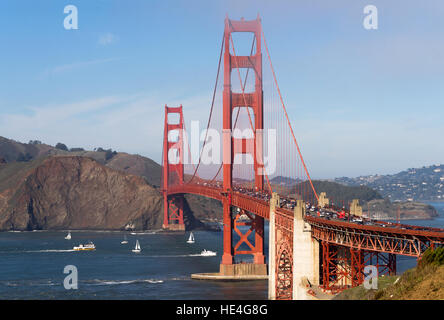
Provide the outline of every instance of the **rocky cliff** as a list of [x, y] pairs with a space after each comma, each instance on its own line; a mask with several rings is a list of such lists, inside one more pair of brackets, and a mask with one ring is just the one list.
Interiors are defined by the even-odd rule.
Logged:
[[61, 229], [122, 229], [129, 223], [133, 223], [137, 229], [158, 228], [162, 225], [162, 199], [158, 191], [147, 183], [142, 177], [124, 173], [107, 167], [90, 158], [75, 156], [55, 156], [28, 164], [29, 167], [21, 170], [12, 170], [10, 174], [3, 172], [8, 169], [8, 164], [0, 169], [0, 175], [3, 179], [0, 188], [0, 230]]

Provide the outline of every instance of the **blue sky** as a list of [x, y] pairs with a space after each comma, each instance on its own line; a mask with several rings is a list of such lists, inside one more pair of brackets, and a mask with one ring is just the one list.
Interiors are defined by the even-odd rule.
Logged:
[[[416, 1], [307, 0], [293, 1], [240, 0], [236, 1], [177, 1], [133, 0], [129, 1], [93, 0], [82, 1], [68, 0], [5, 0], [0, 2], [0, 135], [24, 142], [34, 138], [53, 145], [60, 141], [71, 147], [93, 148], [98, 146], [144, 155], [160, 161], [164, 103], [173, 106], [183, 103], [187, 120], [199, 120], [206, 124], [217, 64], [225, 17], [253, 19], [260, 14], [281, 90], [311, 175], [316, 178], [325, 178], [396, 172], [408, 168], [444, 162], [444, 18], [444, 3], [438, 0]], [[64, 7], [70, 4], [76, 5], [79, 12], [79, 30], [64, 30]], [[378, 8], [378, 30], [365, 30], [362, 25], [364, 17], [363, 8], [370, 3]]]

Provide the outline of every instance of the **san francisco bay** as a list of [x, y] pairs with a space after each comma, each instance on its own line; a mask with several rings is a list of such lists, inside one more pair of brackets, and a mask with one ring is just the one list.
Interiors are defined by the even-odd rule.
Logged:
[[[190, 274], [200, 272], [218, 272], [222, 249], [222, 232], [194, 231], [195, 244], [186, 243], [188, 233], [184, 234], [169, 234], [150, 232], [145, 232], [134, 235], [127, 232], [71, 232], [72, 240], [64, 240], [66, 232], [37, 231], [33, 232], [0, 232], [0, 299], [219, 299], [267, 299], [267, 281], [225, 282], [191, 280]], [[64, 279], [67, 275], [62, 272], [67, 265], [76, 266], [78, 273], [78, 289], [65, 290]], [[75, 252], [72, 247], [92, 240], [96, 247], [96, 251]], [[200, 256], [202, 249], [217, 251], [217, 256]], [[143, 251], [137, 254], [131, 251], [137, 239]], [[120, 243], [127, 234], [128, 244]]]
[[[214, 272], [218, 271], [222, 250], [222, 232], [198, 231], [193, 232], [196, 241], [193, 245], [186, 243], [188, 232], [184, 234], [171, 234], [149, 231], [132, 234], [128, 232], [112, 232], [72, 231], [72, 240], [65, 240], [66, 231], [36, 231], [32, 232], [0, 232], [0, 299], [194, 299], [267, 299], [267, 281], [230, 281], [226, 282], [193, 280], [189, 276], [193, 273]], [[431, 220], [409, 220], [402, 223], [444, 228], [444, 202], [430, 203], [437, 209], [439, 216]], [[67, 275], [62, 272], [67, 265], [74, 265], [78, 271], [78, 289], [65, 290], [63, 281]], [[397, 272], [401, 273], [416, 265], [416, 258], [397, 256]], [[84, 252], [76, 252], [72, 250], [74, 246], [91, 241], [96, 245], [96, 251]], [[217, 251], [217, 256], [200, 256], [202, 249]], [[138, 254], [131, 252], [137, 239], [143, 250]], [[265, 238], [265, 252], [268, 253], [268, 239]], [[120, 243], [127, 234], [128, 244]], [[268, 235], [268, 226], [264, 229]]]

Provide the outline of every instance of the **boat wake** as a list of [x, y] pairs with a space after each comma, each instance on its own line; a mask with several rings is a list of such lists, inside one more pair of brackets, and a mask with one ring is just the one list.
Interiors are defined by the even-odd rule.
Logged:
[[9, 287], [16, 287], [37, 286], [55, 286], [60, 285], [60, 284], [51, 280], [38, 279], [36, 280], [12, 280], [0, 281], [0, 285], [6, 286]]
[[129, 234], [134, 235], [151, 235], [156, 234], [158, 233], [153, 231], [151, 232], [132, 232]]
[[73, 252], [76, 250], [70, 249], [48, 249], [46, 250], [39, 250], [23, 251], [27, 253], [46, 252]]
[[146, 255], [142, 257], [164, 258], [168, 258], [183, 257], [203, 257], [207, 256], [207, 255], [200, 253], [196, 253], [198, 254], [191, 254], [173, 255]]
[[120, 280], [122, 281], [116, 280], [100, 280], [96, 279], [92, 285], [121, 285], [128, 284], [143, 283], [147, 283], [156, 284], [165, 282], [163, 280], [153, 279], [146, 279], [126, 280]]

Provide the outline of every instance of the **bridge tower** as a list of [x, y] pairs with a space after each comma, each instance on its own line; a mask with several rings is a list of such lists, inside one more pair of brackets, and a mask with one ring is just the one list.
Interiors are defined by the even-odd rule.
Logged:
[[[251, 272], [258, 274], [267, 274], [264, 252], [264, 218], [257, 216], [252, 216], [244, 212], [233, 217], [230, 194], [233, 186], [233, 162], [236, 154], [249, 154], [254, 160], [255, 179], [254, 184], [257, 191], [264, 190], [263, 163], [262, 149], [263, 109], [262, 61], [261, 44], [261, 22], [259, 17], [255, 20], [245, 21], [242, 17], [240, 21], [230, 20], [227, 16], [225, 20], [224, 41], [224, 77], [223, 100], [223, 188], [227, 196], [223, 201], [223, 238], [224, 250], [220, 270], [220, 274], [233, 275], [243, 272], [236, 269], [241, 267], [233, 264], [233, 257], [238, 254], [252, 254], [254, 258], [254, 265], [248, 267]], [[237, 108], [249, 108], [252, 112], [254, 138], [236, 138], [232, 136], [233, 124], [233, 111]], [[237, 56], [231, 44], [233, 44], [231, 34], [236, 32], [249, 32], [254, 33], [256, 46], [255, 54], [248, 56]], [[240, 68], [250, 68], [255, 77], [255, 92], [233, 92], [231, 82], [232, 71], [238, 73]], [[241, 234], [237, 226], [242, 225], [237, 219], [242, 215], [251, 218], [249, 223], [250, 231], [254, 231], [255, 237], [254, 245], [246, 240], [247, 234]], [[240, 236], [240, 240], [237, 244], [233, 244], [233, 229]], [[238, 250], [242, 242], [247, 244], [251, 250], [245, 251]], [[233, 55], [229, 52], [232, 47]]]
[[[183, 158], [184, 146], [183, 135], [184, 123], [182, 109], [182, 105], [179, 107], [169, 107], [165, 105], [164, 141], [163, 150], [163, 156], [162, 188], [163, 198], [164, 216], [163, 229], [178, 231], [185, 231], [183, 215], [184, 201], [183, 195], [168, 196], [168, 187], [172, 185], [183, 184], [184, 180], [184, 169]], [[174, 123], [170, 123], [170, 115], [178, 115], [178, 122]]]

